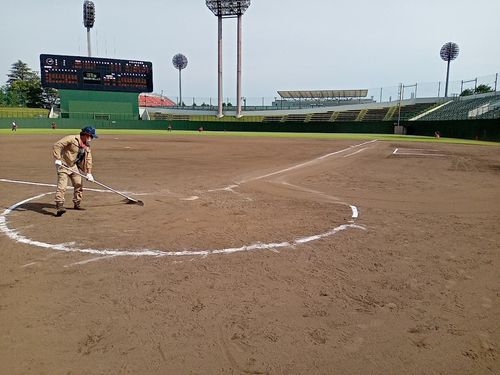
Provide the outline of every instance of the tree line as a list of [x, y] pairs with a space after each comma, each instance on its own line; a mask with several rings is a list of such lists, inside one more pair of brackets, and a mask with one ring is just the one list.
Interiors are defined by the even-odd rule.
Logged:
[[461, 92], [460, 96], [467, 96], [492, 92], [494, 91], [492, 87], [488, 85], [484, 84], [482, 84], [473, 89], [466, 89]]
[[41, 80], [38, 72], [34, 71], [25, 63], [19, 60], [12, 64], [9, 74], [7, 75], [8, 79], [5, 85], [0, 86], [0, 106], [22, 107], [39, 108], [45, 108], [50, 109], [52, 105], [59, 103], [59, 97], [56, 90], [51, 88], [43, 88], [41, 85]]

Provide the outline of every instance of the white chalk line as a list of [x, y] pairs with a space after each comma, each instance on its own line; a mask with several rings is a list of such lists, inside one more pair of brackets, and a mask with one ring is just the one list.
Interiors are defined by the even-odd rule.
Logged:
[[[57, 185], [55, 184], [42, 183], [26, 181], [15, 180], [7, 179], [0, 178], [0, 182], [20, 184], [37, 186], [52, 187], [57, 187]], [[86, 191], [90, 191], [104, 193], [114, 193], [108, 190], [84, 187], [83, 190]], [[140, 193], [125, 191], [120, 191], [121, 193], [126, 194], [137, 196], [144, 196], [151, 195], [151, 193]], [[180, 200], [194, 200], [198, 198], [188, 197], [188, 199], [184, 199], [180, 198]], [[69, 186], [67, 187], [73, 190], [73, 187]]]
[[[339, 232], [352, 228], [365, 230], [366, 228], [361, 225], [354, 224], [353, 220], [348, 224], [342, 224], [324, 233], [310, 236], [301, 237], [292, 241], [287, 241], [276, 243], [263, 243], [259, 242], [234, 248], [210, 249], [204, 250], [165, 251], [156, 249], [127, 250], [111, 249], [103, 249], [83, 248], [73, 247], [74, 243], [69, 243], [51, 244], [39, 241], [32, 240], [20, 234], [15, 230], [8, 228], [6, 216], [18, 207], [28, 202], [45, 196], [54, 193], [50, 192], [37, 195], [14, 204], [5, 210], [0, 216], [0, 230], [10, 238], [16, 242], [22, 243], [38, 247], [60, 251], [71, 252], [77, 252], [103, 255], [112, 257], [117, 256], [153, 256], [157, 257], [168, 256], [191, 256], [198, 255], [205, 256], [213, 254], [228, 254], [245, 251], [250, 251], [266, 249], [270, 250], [274, 250], [285, 247], [292, 247], [334, 235]], [[231, 190], [243, 183], [260, 179], [283, 173], [292, 170], [305, 166], [326, 158], [366, 144], [374, 143], [378, 140], [372, 140], [321, 156], [312, 160], [275, 172], [242, 181], [236, 185], [231, 185], [225, 188], [217, 190]], [[46, 184], [12, 180], [0, 179], [1, 182], [20, 183], [42, 186], [47, 186], [54, 187], [54, 184]], [[352, 219], [358, 218], [358, 209], [354, 206], [350, 205], [352, 212]], [[110, 192], [106, 190], [92, 189], [86, 189], [101, 192]], [[97, 261], [104, 257], [93, 258], [89, 261]]]
[[277, 171], [260, 176], [246, 179], [237, 183], [242, 184], [248, 182], [257, 180], [269, 177], [286, 172], [304, 167], [305, 166], [316, 163], [320, 160], [330, 157], [361, 146], [379, 141], [377, 140], [373, 140], [365, 142], [359, 144], [350, 146], [347, 148], [327, 154], [305, 162], [296, 165]]
[[341, 201], [337, 198], [316, 190], [311, 189], [295, 185], [285, 181], [280, 181], [281, 184], [289, 186], [297, 189], [301, 191], [303, 191], [317, 195], [321, 196], [321, 197], [325, 198], [333, 203], [341, 205], [349, 206], [351, 210], [352, 214], [351, 215], [352, 220], [349, 222], [354, 222], [354, 219], [358, 218], [359, 212], [357, 207], [355, 206]]
[[107, 259], [116, 257], [116, 255], [111, 255], [107, 256], [102, 256], [89, 259], [82, 261], [77, 262], [69, 264], [64, 266], [66, 268], [77, 265], [83, 265], [89, 263]]
[[397, 148], [393, 151], [392, 155], [400, 155], [405, 156], [403, 155], [422, 156], [429, 156], [446, 157], [450, 155], [442, 154], [437, 154], [438, 150], [415, 149], [401, 149]]
[[[53, 187], [57, 187], [57, 185], [55, 184], [41, 183], [35, 182], [23, 181], [7, 179], [0, 178], [0, 182], [12, 183], [19, 184], [32, 185], [36, 186]], [[84, 187], [84, 190], [92, 191], [97, 192], [101, 192], [112, 193], [108, 190], [89, 188]]]
[[21, 268], [25, 268], [33, 265], [39, 263], [36, 261], [34, 262], [33, 262], [26, 264], [22, 266], [21, 267]]
[[71, 252], [78, 252], [90, 254], [112, 256], [153, 256], [157, 257], [168, 256], [187, 256], [221, 254], [228, 254], [245, 251], [250, 251], [266, 249], [274, 249], [286, 247], [291, 247], [313, 241], [336, 234], [337, 233], [352, 228], [366, 230], [364, 226], [351, 223], [338, 226], [324, 233], [316, 235], [301, 237], [292, 241], [287, 241], [275, 243], [263, 243], [259, 242], [239, 247], [217, 249], [173, 251], [167, 251], [156, 249], [150, 249], [132, 250], [80, 248], [72, 246], [74, 243], [51, 244], [30, 239], [20, 234], [16, 230], [8, 228], [6, 217], [14, 210], [23, 204], [33, 200], [41, 198], [53, 192], [36, 195], [36, 196], [26, 199], [11, 206], [0, 215], [0, 231], [16, 242], [52, 250]]
[[193, 201], [199, 199], [199, 197], [197, 196], [191, 196], [189, 197], [183, 198], [179, 198], [179, 200], [186, 201]]
[[366, 151], [366, 148], [362, 148], [362, 149], [356, 151], [350, 154], [344, 156], [342, 157], [346, 158], [359, 153], [364, 151], [365, 149]]

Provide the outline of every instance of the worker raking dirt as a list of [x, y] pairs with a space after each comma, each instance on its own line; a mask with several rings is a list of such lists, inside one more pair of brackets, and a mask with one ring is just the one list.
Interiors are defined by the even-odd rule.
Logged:
[[83, 197], [83, 183], [82, 174], [89, 181], [94, 181], [92, 173], [92, 157], [90, 145], [93, 138], [98, 138], [94, 127], [90, 126], [85, 126], [81, 131], [79, 135], [70, 135], [63, 138], [56, 142], [53, 147], [53, 154], [57, 171], [57, 186], [55, 198], [56, 208], [56, 216], [61, 216], [67, 211], [64, 207], [66, 189], [69, 177], [74, 188], [73, 197], [73, 206], [75, 210], [83, 210], [81, 204]]

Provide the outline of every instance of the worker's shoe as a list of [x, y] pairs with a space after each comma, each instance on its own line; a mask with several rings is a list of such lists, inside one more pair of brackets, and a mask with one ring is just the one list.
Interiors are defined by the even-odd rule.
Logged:
[[57, 202], [56, 205], [56, 215], [54, 216], [58, 217], [62, 216], [66, 211], [65, 207], [64, 209], [64, 204], [62, 203]]
[[82, 207], [81, 206], [81, 202], [74, 202], [74, 208], [75, 210], [79, 210], [82, 211], [86, 209]]

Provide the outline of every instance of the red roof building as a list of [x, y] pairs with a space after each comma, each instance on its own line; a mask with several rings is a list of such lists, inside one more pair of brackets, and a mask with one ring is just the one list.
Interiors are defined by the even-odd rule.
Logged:
[[174, 106], [177, 104], [167, 97], [162, 96], [155, 94], [151, 94], [141, 93], [139, 96], [139, 106], [142, 107], [157, 107]]

